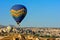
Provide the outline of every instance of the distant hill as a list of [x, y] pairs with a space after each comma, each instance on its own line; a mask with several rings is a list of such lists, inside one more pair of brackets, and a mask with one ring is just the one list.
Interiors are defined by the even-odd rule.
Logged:
[[0, 25], [1, 28], [8, 27], [8, 26], [13, 27], [17, 27], [13, 25], [3, 26], [5, 25]]
[[0, 27], [5, 28], [3, 27], [7, 27], [8, 26], [0, 25]]

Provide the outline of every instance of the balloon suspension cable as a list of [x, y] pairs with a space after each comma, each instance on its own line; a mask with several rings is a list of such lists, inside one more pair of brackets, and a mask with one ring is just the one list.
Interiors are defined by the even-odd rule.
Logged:
[[17, 26], [20, 27], [19, 22], [17, 22]]
[[21, 27], [19, 26], [21, 25], [17, 24], [18, 27]]

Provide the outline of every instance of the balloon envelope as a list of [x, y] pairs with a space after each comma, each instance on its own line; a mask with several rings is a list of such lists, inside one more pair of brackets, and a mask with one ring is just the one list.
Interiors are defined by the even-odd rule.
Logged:
[[21, 5], [14, 5], [11, 9], [10, 11], [12, 16], [17, 23], [18, 24], [23, 20], [27, 13], [27, 10], [25, 6]]

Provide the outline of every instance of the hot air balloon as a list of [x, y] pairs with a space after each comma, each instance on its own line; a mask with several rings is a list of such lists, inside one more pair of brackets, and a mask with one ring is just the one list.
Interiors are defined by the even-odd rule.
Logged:
[[20, 5], [19, 4], [12, 6], [12, 7], [10, 11], [10, 12], [12, 16], [18, 25], [19, 25], [19, 22], [20, 24], [22, 20], [23, 20], [27, 13], [27, 10], [25, 6], [24, 5]]

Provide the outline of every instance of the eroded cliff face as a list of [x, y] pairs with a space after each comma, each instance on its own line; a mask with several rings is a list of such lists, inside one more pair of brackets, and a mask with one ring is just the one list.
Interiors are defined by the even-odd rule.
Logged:
[[28, 35], [15, 33], [11, 33], [10, 35], [6, 36], [0, 36], [4, 38], [0, 38], [0, 40], [60, 40], [60, 38], [51, 38], [39, 37], [32, 35]]
[[0, 36], [4, 38], [0, 38], [0, 40], [39, 40], [39, 38], [33, 35], [28, 35], [15, 33], [12, 33], [7, 36]]

